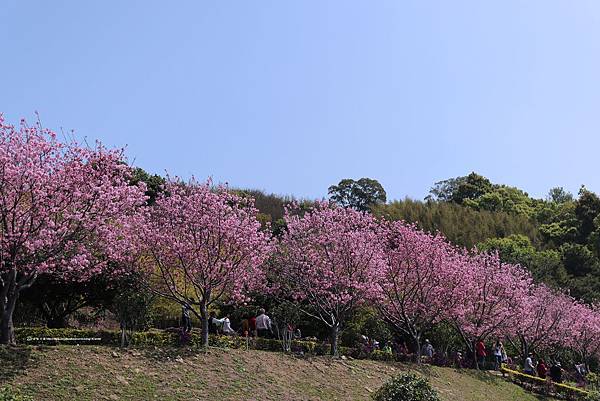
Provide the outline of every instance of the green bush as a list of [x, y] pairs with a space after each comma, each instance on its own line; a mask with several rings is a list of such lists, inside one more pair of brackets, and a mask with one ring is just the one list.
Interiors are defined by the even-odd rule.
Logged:
[[0, 401], [33, 401], [32, 397], [24, 395], [18, 390], [12, 388], [8, 386], [0, 388]]
[[440, 401], [438, 394], [430, 385], [426, 379], [420, 376], [410, 373], [404, 373], [394, 377], [384, 384], [373, 396], [374, 401]]
[[584, 399], [584, 401], [600, 401], [600, 393], [596, 391], [591, 391]]
[[[21, 344], [57, 344], [61, 343], [70, 344], [114, 344], [118, 345], [120, 342], [120, 333], [116, 331], [65, 328], [61, 329], [51, 329], [44, 327], [25, 327], [15, 329], [15, 334], [17, 342]], [[81, 341], [72, 340], [80, 337]]]
[[131, 338], [131, 344], [138, 346], [155, 346], [159, 347], [166, 346], [174, 346], [178, 345], [179, 341], [179, 336], [177, 333], [158, 331], [148, 331], [144, 332], [134, 332]]
[[[15, 329], [16, 341], [21, 344], [46, 344], [50, 345], [63, 344], [75, 344], [108, 345], [116, 346], [120, 345], [120, 331], [81, 329], [50, 329], [43, 327], [24, 327]], [[151, 330], [143, 332], [134, 332], [131, 337], [131, 345], [138, 347], [162, 347], [179, 345], [179, 334], [174, 332]], [[294, 352], [310, 355], [325, 355], [329, 353], [329, 345], [308, 341], [302, 341], [294, 340], [291, 347]], [[214, 347], [229, 348], [246, 348], [246, 338], [238, 336], [220, 336], [210, 335], [209, 340], [209, 345]], [[249, 338], [247, 348], [268, 351], [282, 351], [281, 341], [276, 339], [258, 338]], [[191, 335], [189, 346], [201, 346], [201, 332], [194, 330]], [[355, 350], [345, 347], [340, 347], [340, 354], [345, 355], [353, 355]], [[88, 342], [90, 338], [95, 340]]]
[[600, 375], [597, 374], [593, 372], [589, 372], [586, 376], [586, 380], [588, 384], [588, 389], [590, 389], [596, 391], [600, 391]]
[[377, 360], [382, 361], [393, 361], [395, 360], [394, 356], [391, 352], [387, 352], [380, 350], [375, 350], [371, 352], [369, 359]]

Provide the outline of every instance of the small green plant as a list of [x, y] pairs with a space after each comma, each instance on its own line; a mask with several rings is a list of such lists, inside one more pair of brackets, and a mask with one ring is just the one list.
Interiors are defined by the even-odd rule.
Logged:
[[584, 401], [600, 401], [600, 392], [596, 391], [591, 391], [584, 399]]
[[12, 388], [8, 386], [0, 387], [0, 401], [33, 401], [32, 397], [24, 395], [18, 390]]
[[596, 391], [600, 391], [600, 375], [597, 374], [593, 372], [589, 372], [586, 376], [586, 379], [588, 383], [588, 389], [589, 389]]
[[370, 359], [384, 361], [392, 361], [394, 360], [394, 356], [391, 352], [387, 352], [382, 350], [375, 350], [370, 354]]
[[377, 391], [373, 396], [374, 401], [440, 401], [440, 399], [435, 389], [434, 390], [426, 379], [413, 373], [403, 373], [392, 378], [381, 387]]

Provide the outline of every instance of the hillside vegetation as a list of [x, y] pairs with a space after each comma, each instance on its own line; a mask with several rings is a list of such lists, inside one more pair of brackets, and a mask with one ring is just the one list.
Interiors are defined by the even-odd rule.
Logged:
[[[65, 400], [181, 400], [369, 400], [372, 393], [389, 377], [415, 367], [409, 365], [362, 360], [334, 360], [324, 357], [304, 359], [278, 353], [229, 349], [211, 349], [207, 352], [169, 349], [155, 350], [123, 350], [101, 346], [57, 346], [53, 347], [23, 347], [16, 353], [0, 349], [0, 385], [10, 384], [36, 400], [54, 401]], [[495, 401], [525, 401], [545, 399], [526, 393], [523, 389], [488, 373], [426, 366], [421, 369], [445, 401], [488, 401], [492, 395]]]

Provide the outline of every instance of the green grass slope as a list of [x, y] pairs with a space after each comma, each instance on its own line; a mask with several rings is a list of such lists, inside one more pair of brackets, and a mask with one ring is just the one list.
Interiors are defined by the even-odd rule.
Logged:
[[[57, 346], [43, 347], [0, 348], [0, 387], [7, 384], [17, 388], [37, 400], [52, 401], [75, 400], [203, 400], [271, 400], [275, 401], [304, 400], [369, 400], [372, 393], [390, 376], [415, 367], [409, 365], [360, 360], [332, 360], [326, 357], [298, 358], [272, 352], [217, 349], [201, 352], [190, 350], [123, 350], [100, 346]], [[526, 393], [523, 389], [490, 374], [425, 366], [421, 371], [439, 391], [444, 401], [525, 401], [545, 399]]]

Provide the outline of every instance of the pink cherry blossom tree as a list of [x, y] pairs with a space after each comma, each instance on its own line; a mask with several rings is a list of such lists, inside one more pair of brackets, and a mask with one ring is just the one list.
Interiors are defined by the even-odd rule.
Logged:
[[420, 362], [421, 340], [423, 333], [437, 323], [446, 318], [449, 312], [461, 300], [457, 293], [461, 284], [460, 276], [455, 274], [456, 264], [462, 260], [456, 249], [452, 246], [441, 235], [433, 236], [401, 222], [384, 223], [385, 235], [384, 246], [386, 261], [382, 277], [378, 284], [378, 289], [374, 303], [384, 320], [396, 330], [410, 336], [416, 348], [417, 362]]
[[184, 305], [189, 305], [194, 314], [202, 320], [203, 345], [208, 346], [209, 307], [217, 301], [226, 299], [232, 301], [243, 300], [247, 291], [263, 284], [264, 276], [261, 267], [272, 251], [269, 235], [262, 229], [252, 199], [237, 196], [223, 187], [212, 188], [210, 181], [200, 185], [193, 179], [186, 183], [176, 179], [170, 179], [165, 186], [165, 192], [158, 196], [155, 205], [151, 208], [149, 218], [139, 233], [140, 256], [136, 261], [146, 273], [151, 289], [160, 295]]
[[519, 311], [518, 324], [512, 333], [518, 340], [518, 346], [513, 340], [513, 336], [508, 336], [509, 341], [513, 343], [514, 348], [518, 349], [523, 361], [529, 353], [541, 349], [550, 349], [558, 347], [565, 347], [571, 331], [572, 323], [571, 318], [575, 300], [568, 296], [552, 289], [543, 284], [532, 285], [529, 294], [524, 298], [523, 307]]
[[[492, 336], [498, 337], [512, 335], [521, 323], [521, 311], [528, 306], [525, 303], [532, 281], [530, 276], [521, 266], [502, 263], [497, 254], [471, 253], [464, 253], [464, 262], [456, 265], [456, 272], [460, 277], [462, 284], [459, 294], [460, 301], [449, 314], [450, 320], [467, 346], [475, 357], [474, 346], [479, 340], [483, 341]], [[478, 369], [477, 361], [474, 357], [474, 361]]]
[[338, 335], [354, 307], [368, 299], [375, 290], [385, 264], [378, 224], [370, 215], [350, 209], [346, 209], [326, 203], [317, 203], [312, 210], [306, 212], [302, 216], [288, 212], [285, 217], [287, 229], [281, 240], [279, 254], [280, 258], [275, 268], [278, 285], [289, 295], [301, 303], [301, 311], [310, 316], [319, 320], [329, 327], [331, 338], [331, 354], [335, 356], [338, 352]]
[[597, 304], [591, 306], [579, 303], [575, 303], [570, 310], [570, 335], [567, 339], [569, 347], [577, 353], [588, 369], [591, 357], [596, 357], [600, 356], [600, 308]]
[[94, 149], [74, 143], [60, 143], [54, 133], [37, 125], [31, 127], [22, 122], [19, 128], [6, 124], [0, 114], [0, 343], [15, 343], [12, 317], [20, 292], [32, 285], [40, 273], [62, 274], [76, 280], [82, 280], [105, 269], [109, 260], [118, 257], [122, 250], [120, 241], [137, 214], [138, 207], [145, 203], [144, 186], [129, 186], [130, 169], [124, 162], [122, 150], [107, 150], [98, 144]]

